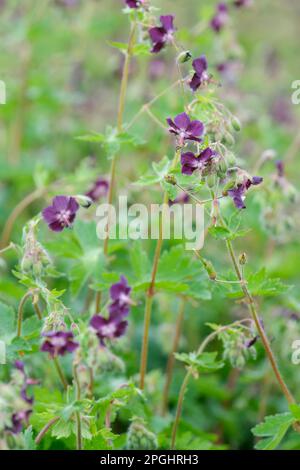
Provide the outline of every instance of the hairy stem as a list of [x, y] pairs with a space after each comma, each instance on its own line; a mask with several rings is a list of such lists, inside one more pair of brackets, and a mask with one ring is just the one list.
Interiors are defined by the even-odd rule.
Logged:
[[34, 296], [34, 292], [30, 290], [23, 296], [19, 304], [18, 310], [17, 321], [17, 337], [21, 337], [22, 327], [23, 315], [24, 307], [26, 303], [29, 298]]
[[182, 328], [183, 321], [184, 317], [185, 299], [183, 299], [179, 309], [179, 312], [177, 318], [175, 329], [175, 333], [173, 341], [172, 349], [169, 355], [167, 364], [166, 373], [166, 378], [163, 393], [162, 408], [161, 412], [163, 416], [166, 413], [168, 402], [169, 391], [173, 376], [174, 365], [175, 361], [175, 357], [174, 355], [178, 349]]
[[[123, 119], [127, 89], [130, 63], [133, 51], [135, 41], [136, 27], [136, 23], [133, 23], [132, 25], [123, 67], [120, 91], [119, 100], [117, 122], [117, 129], [119, 133], [122, 132], [123, 126]], [[114, 187], [115, 187], [116, 173], [117, 156], [115, 154], [111, 161], [110, 175], [109, 182], [109, 189], [108, 193], [107, 202], [110, 206], [112, 204]], [[105, 256], [108, 257], [109, 238], [110, 218], [108, 214], [108, 217], [106, 231], [107, 235], [104, 241], [103, 251]], [[95, 310], [96, 314], [99, 313], [101, 306], [101, 302], [102, 294], [100, 290], [96, 295], [96, 301]]]
[[230, 240], [226, 240], [227, 248], [238, 279], [241, 281], [241, 287], [245, 296], [248, 301], [247, 305], [255, 324], [261, 339], [268, 358], [278, 383], [286, 399], [289, 404], [294, 404], [295, 400], [284, 380], [279, 369], [278, 365], [267, 336], [262, 325], [257, 312], [254, 300], [245, 282], [243, 282], [243, 277], [236, 257], [234, 251], [232, 243]]
[[54, 417], [44, 426], [35, 439], [35, 444], [37, 444], [38, 445], [41, 441], [50, 428], [59, 421], [60, 417]]
[[[192, 375], [193, 371], [191, 367], [189, 367], [182, 383], [179, 394], [175, 418], [172, 430], [171, 447], [172, 450], [175, 449], [177, 433], [182, 411], [184, 397], [186, 392], [187, 386]], [[243, 325], [244, 323], [253, 322], [249, 318], [244, 320], [238, 321], [230, 325], [224, 326], [219, 328], [218, 330], [214, 331], [209, 335], [206, 338], [201, 344], [198, 349], [197, 354], [198, 355], [202, 354], [210, 342], [214, 340], [218, 336], [220, 332], [224, 331], [229, 328], [235, 326]]]
[[58, 359], [57, 357], [53, 357], [53, 362], [59, 377], [65, 391], [66, 391], [68, 387], [68, 383], [65, 376]]
[[[76, 421], [76, 446], [77, 450], [82, 450], [82, 436], [81, 417], [79, 411], [76, 411], [75, 415]], [[78, 402], [81, 398], [81, 391], [79, 379], [78, 375], [77, 370], [78, 365], [76, 363], [73, 368], [73, 372], [75, 385], [76, 393], [76, 399]]]
[[[163, 213], [160, 213], [159, 222], [159, 235], [156, 246], [154, 257], [150, 284], [147, 293], [146, 298], [144, 318], [144, 330], [143, 335], [141, 356], [140, 369], [140, 388], [143, 389], [144, 387], [146, 370], [147, 370], [148, 349], [149, 343], [149, 333], [151, 321], [152, 308], [153, 302], [153, 298], [155, 294], [155, 285], [159, 261], [161, 253], [163, 242], [163, 229], [164, 211], [167, 206], [169, 199], [167, 192], [165, 191], [163, 201]], [[176, 167], [178, 160], [180, 156], [180, 148], [177, 148], [175, 154], [171, 168]]]

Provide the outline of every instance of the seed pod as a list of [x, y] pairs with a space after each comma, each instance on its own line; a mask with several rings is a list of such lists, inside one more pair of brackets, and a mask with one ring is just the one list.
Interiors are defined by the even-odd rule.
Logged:
[[166, 182], [172, 185], [176, 185], [177, 181], [175, 176], [173, 175], [169, 175], [171, 174], [167, 175], [164, 178]]
[[247, 262], [247, 257], [246, 253], [241, 253], [239, 257], [239, 264], [241, 265], [245, 265]]
[[223, 139], [222, 139], [224, 143], [230, 146], [233, 146], [235, 144], [235, 140], [233, 136], [229, 132], [225, 132], [224, 136], [223, 134]]
[[216, 280], [217, 276], [217, 275], [212, 263], [208, 260], [204, 258], [201, 258], [201, 261], [208, 275], [211, 280]]
[[216, 183], [215, 179], [215, 175], [211, 174], [206, 177], [206, 183], [209, 188], [213, 188], [214, 187]]
[[178, 64], [182, 64], [188, 62], [192, 57], [192, 55], [190, 51], [183, 51], [178, 55], [176, 60]]
[[242, 126], [241, 127], [241, 123], [240, 120], [236, 117], [234, 117], [231, 122], [231, 125], [233, 129], [234, 130], [238, 132], [240, 131]]

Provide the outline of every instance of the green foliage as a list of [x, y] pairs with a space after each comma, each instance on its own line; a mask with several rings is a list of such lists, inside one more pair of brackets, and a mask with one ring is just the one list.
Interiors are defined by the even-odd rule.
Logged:
[[259, 424], [252, 429], [253, 434], [258, 437], [262, 437], [264, 438], [256, 445], [256, 449], [261, 450], [273, 450], [277, 448], [286, 434], [289, 429], [295, 421], [295, 417], [290, 413], [284, 413], [266, 417], [263, 423]]

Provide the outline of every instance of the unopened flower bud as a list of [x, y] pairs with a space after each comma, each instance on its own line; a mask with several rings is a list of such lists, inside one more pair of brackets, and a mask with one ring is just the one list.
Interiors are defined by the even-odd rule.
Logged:
[[233, 146], [235, 144], [235, 140], [231, 133], [227, 132], [225, 132], [223, 136], [223, 139], [222, 139], [224, 143], [230, 146]]
[[233, 129], [234, 130], [238, 132], [240, 131], [242, 126], [241, 127], [241, 123], [240, 120], [236, 117], [234, 117], [231, 122], [231, 125]]
[[247, 257], [246, 253], [241, 253], [239, 257], [239, 264], [241, 265], [245, 265], [247, 262]]
[[172, 185], [176, 185], [177, 181], [175, 176], [173, 175], [169, 175], [171, 174], [167, 175], [166, 175], [164, 179], [165, 179], [166, 182]]
[[80, 206], [84, 208], [88, 208], [92, 205], [93, 201], [91, 198], [85, 195], [76, 195], [75, 198]]
[[216, 183], [215, 176], [214, 174], [211, 174], [206, 177], [206, 183], [209, 188], [213, 188], [214, 187]]
[[176, 60], [178, 64], [180, 64], [188, 62], [192, 57], [192, 55], [190, 51], [183, 51], [178, 55]]
[[217, 276], [217, 275], [212, 263], [204, 258], [201, 258], [202, 263], [208, 275], [211, 280], [216, 280]]

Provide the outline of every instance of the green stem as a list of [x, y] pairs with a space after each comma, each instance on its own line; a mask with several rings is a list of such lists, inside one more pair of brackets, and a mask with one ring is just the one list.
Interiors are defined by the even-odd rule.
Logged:
[[[82, 436], [81, 417], [79, 411], [76, 411], [75, 415], [76, 421], [76, 446], [77, 450], [82, 450]], [[74, 379], [76, 391], [76, 399], [78, 402], [81, 398], [81, 393], [80, 384], [78, 376], [77, 369], [78, 365], [74, 365], [73, 370]]]
[[288, 403], [289, 404], [293, 404], [296, 402], [294, 398], [284, 380], [279, 369], [278, 365], [267, 336], [261, 324], [256, 308], [254, 300], [246, 284], [243, 279], [241, 271], [236, 257], [234, 251], [232, 243], [230, 240], [226, 240], [226, 245], [237, 276], [241, 283], [241, 287], [245, 296], [248, 301], [247, 305], [255, 324], [261, 339], [268, 358], [278, 383]]
[[[117, 121], [117, 129], [120, 134], [123, 128], [123, 119], [127, 89], [130, 63], [133, 51], [135, 40], [136, 27], [136, 23], [133, 23], [131, 29], [129, 39], [128, 46], [123, 67], [120, 91], [118, 110]], [[117, 157], [118, 156], [114, 155], [111, 161], [110, 175], [109, 182], [109, 189], [108, 193], [107, 202], [110, 206], [112, 204], [114, 187], [116, 178], [116, 169]], [[109, 237], [109, 233], [110, 221], [108, 216], [107, 226], [106, 229], [107, 235], [104, 241], [103, 251], [105, 256], [108, 257]], [[96, 314], [99, 313], [101, 306], [101, 302], [102, 294], [100, 290], [96, 295], [96, 303], [95, 310]]]
[[177, 318], [174, 337], [173, 342], [172, 349], [169, 355], [167, 364], [166, 373], [166, 378], [163, 392], [162, 407], [162, 416], [166, 413], [168, 401], [169, 391], [172, 380], [175, 360], [175, 354], [178, 349], [180, 338], [182, 327], [184, 316], [185, 303], [187, 302], [183, 299], [179, 309], [179, 312]]
[[[143, 391], [145, 381], [145, 377], [147, 368], [148, 348], [149, 344], [149, 333], [151, 321], [152, 308], [153, 302], [153, 298], [155, 294], [155, 285], [158, 267], [159, 260], [162, 248], [163, 242], [163, 224], [164, 214], [160, 212], [159, 223], [159, 235], [156, 246], [154, 257], [150, 284], [147, 293], [145, 306], [144, 321], [144, 330], [143, 335], [141, 356], [140, 369], [140, 387]], [[180, 148], [176, 149], [174, 158], [171, 167], [171, 169], [175, 168], [178, 162], [180, 155]], [[164, 192], [163, 205], [164, 211], [167, 206], [169, 199], [167, 192]]]
[[38, 445], [40, 443], [44, 436], [53, 425], [59, 421], [60, 417], [54, 417], [44, 426], [37, 436], [34, 443]]
[[[191, 368], [188, 368], [187, 372], [182, 383], [179, 394], [176, 412], [175, 418], [172, 431], [171, 446], [171, 450], [175, 449], [176, 440], [177, 432], [182, 412], [183, 402], [187, 387], [189, 381], [191, 377], [193, 372]], [[198, 349], [197, 354], [198, 355], [202, 354], [210, 342], [214, 340], [219, 334], [221, 332], [233, 326], [243, 325], [243, 324], [253, 320], [248, 319], [237, 321], [230, 325], [224, 326], [213, 332], [209, 335], [207, 337], [201, 344]]]
[[23, 316], [24, 307], [28, 299], [33, 296], [33, 295], [32, 291], [28, 291], [22, 298], [19, 305], [18, 309], [17, 324], [17, 337], [21, 337], [22, 326]]
[[53, 357], [53, 362], [55, 366], [57, 372], [59, 376], [61, 382], [65, 391], [66, 391], [68, 387], [68, 383], [65, 376], [60, 364], [57, 357]]

